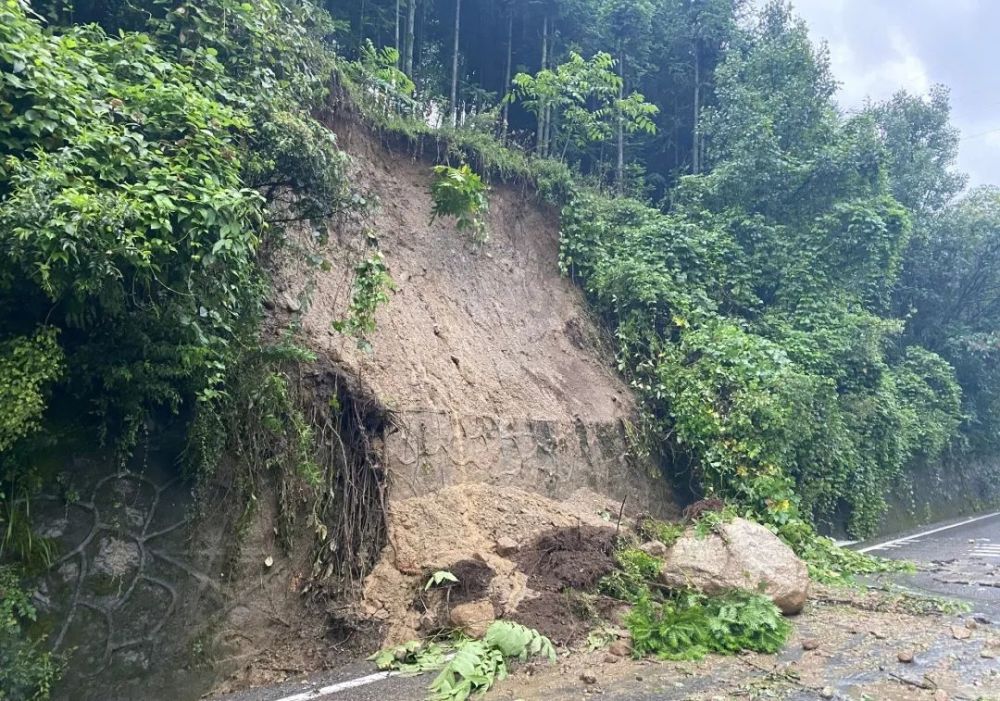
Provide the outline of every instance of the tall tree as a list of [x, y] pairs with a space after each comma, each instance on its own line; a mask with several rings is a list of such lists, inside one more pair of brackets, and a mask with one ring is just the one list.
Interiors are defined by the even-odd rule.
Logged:
[[404, 57], [404, 64], [403, 71], [413, 79], [414, 56], [415, 46], [415, 21], [417, 4], [418, 0], [407, 0], [406, 39]]
[[888, 171], [894, 196], [918, 217], [942, 210], [965, 186], [968, 177], [956, 171], [960, 133], [950, 123], [949, 92], [944, 86], [934, 86], [926, 97], [914, 96], [902, 90], [886, 101], [868, 106], [866, 110], [878, 124], [888, 156]]
[[451, 110], [451, 121], [453, 127], [457, 124], [458, 108], [459, 54], [459, 45], [461, 21], [461, 12], [462, 0], [455, 0], [454, 31], [454, 37], [452, 59], [451, 86], [450, 98]]

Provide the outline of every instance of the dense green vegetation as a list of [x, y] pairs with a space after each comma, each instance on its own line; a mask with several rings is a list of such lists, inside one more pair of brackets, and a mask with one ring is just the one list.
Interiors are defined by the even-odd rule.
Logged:
[[[57, 393], [59, 402], [75, 402], [126, 453], [144, 422], [158, 410], [208, 412], [225, 400], [229, 373], [260, 349], [259, 323], [265, 279], [260, 256], [280, 239], [280, 223], [325, 216], [348, 206], [350, 199], [334, 137], [309, 116], [309, 106], [319, 104], [333, 69], [332, 59], [309, 33], [323, 28], [308, 21], [307, 8], [276, 4], [201, 3], [198, 8], [173, 10], [150, 2], [151, 17], [132, 4], [96, 18], [105, 23], [49, 28], [24, 4], [8, 1], [1, 10], [0, 59], [2, 66], [0, 169], [0, 316], [3, 320], [0, 365], [18, 367], [1, 378], [0, 397], [16, 410], [5, 417], [0, 443], [5, 481], [25, 465], [18, 452], [36, 435], [48, 394]], [[36, 7], [45, 17], [73, 16], [72, 4], [57, 3], [51, 13]]]
[[833, 100], [836, 83], [824, 49], [811, 44], [805, 27], [782, 1], [754, 10], [740, 0], [553, 0], [546, 2], [455, 0], [349, 3], [328, 1], [334, 15], [346, 19], [337, 40], [348, 55], [365, 41], [397, 44], [418, 98], [437, 100], [445, 132], [483, 132], [570, 166], [575, 176], [560, 195], [563, 208], [562, 268], [585, 288], [618, 337], [619, 365], [644, 399], [642, 436], [680, 482], [729, 500], [777, 528], [804, 551], [814, 547], [807, 524], [843, 525], [854, 537], [872, 534], [886, 508], [886, 496], [911, 469], [995, 456], [1000, 436], [997, 363], [1000, 292], [997, 285], [1000, 193], [990, 187], [964, 193], [965, 178], [954, 169], [959, 137], [950, 125], [947, 91], [937, 87], [924, 97], [902, 93], [853, 115], [842, 115]]
[[[71, 423], [93, 430], [125, 460], [148, 425], [170, 415], [189, 427], [188, 467], [207, 475], [228, 448], [251, 465], [281, 466], [313, 486], [324, 481], [310, 451], [313, 434], [289, 395], [281, 363], [309, 358], [288, 339], [262, 335], [269, 257], [285, 243], [285, 230], [371, 204], [351, 190], [335, 136], [318, 121], [332, 85], [346, 89], [371, 125], [396, 139], [435, 141], [441, 161], [432, 192], [436, 212], [483, 241], [490, 180], [528, 182], [544, 200], [562, 206], [561, 266], [582, 287], [616, 336], [618, 365], [642, 398], [642, 446], [697, 495], [716, 495], [773, 527], [809, 561], [814, 576], [828, 578], [876, 565], [815, 537], [815, 526], [844, 526], [855, 537], [872, 533], [886, 509], [886, 493], [919, 466], [997, 456], [1000, 440], [1000, 189], [967, 190], [954, 165], [958, 144], [943, 87], [921, 97], [903, 93], [849, 116], [837, 110], [828, 59], [782, 1], [752, 12], [743, 0], [390, 0], [136, 1], [0, 0], [0, 405], [0, 559], [46, 559], [49, 545], [32, 536], [25, 513], [32, 492], [49, 479], [33, 458]], [[353, 287], [349, 316], [336, 326], [363, 345], [392, 284], [373, 233]], [[41, 690], [52, 677], [50, 659], [31, 667], [12, 638], [32, 612], [14, 602], [0, 631], [0, 653], [21, 661], [1, 671]], [[704, 614], [694, 600], [643, 609], [651, 650], [673, 655], [674, 642], [656, 637], [666, 618]], [[642, 578], [642, 562], [623, 565], [622, 592]], [[323, 231], [316, 226], [309, 262], [322, 267]], [[14, 591], [17, 578], [4, 569], [4, 589]]]
[[[70, 432], [99, 436], [124, 462], [150, 423], [172, 415], [190, 426], [189, 468], [203, 475], [212, 472], [227, 446], [243, 457], [249, 467], [285, 467], [308, 484], [319, 485], [308, 428], [289, 398], [280, 363], [303, 358], [303, 352], [284, 340], [261, 336], [267, 256], [282, 244], [284, 226], [308, 223], [358, 205], [344, 178], [345, 159], [331, 134], [310, 113], [324, 102], [335, 61], [321, 40], [333, 30], [329, 16], [308, 4], [219, 0], [192, 4], [3, 1], [0, 5], [0, 401], [6, 409], [0, 423], [0, 557], [33, 566], [47, 562], [51, 544], [32, 534], [28, 516], [33, 491], [53, 481], [37, 459], [41, 448]], [[32, 656], [16, 635], [34, 612], [18, 598], [17, 577], [5, 569], [0, 595], [7, 613], [0, 634], [0, 686], [22, 699], [43, 692], [53, 676], [51, 660]]]

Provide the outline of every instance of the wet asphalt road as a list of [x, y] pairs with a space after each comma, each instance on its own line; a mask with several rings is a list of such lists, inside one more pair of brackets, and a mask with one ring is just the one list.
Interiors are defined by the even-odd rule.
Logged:
[[1000, 623], [1000, 512], [970, 523], [945, 524], [921, 529], [913, 534], [898, 536], [883, 544], [858, 546], [871, 554], [886, 558], [910, 560], [917, 564], [918, 571], [912, 574], [894, 575], [893, 582], [918, 593], [960, 599], [972, 605], [973, 613], [981, 614], [996, 623]]
[[[968, 523], [964, 519], [923, 528], [882, 542], [859, 544], [853, 547], [881, 557], [910, 560], [917, 564], [918, 572], [892, 576], [892, 582], [916, 593], [959, 599], [969, 603], [974, 613], [996, 624], [1000, 623], [1000, 512]], [[359, 662], [340, 669], [312, 676], [307, 680], [287, 683], [265, 689], [257, 689], [217, 698], [212, 701], [418, 701], [425, 698], [429, 675], [414, 677], [393, 676], [354, 686], [357, 681], [366, 681], [374, 673], [370, 663]], [[609, 699], [666, 698], [655, 692], [650, 696], [626, 690], [621, 697], [610, 691]], [[687, 692], [695, 691], [695, 685], [690, 685]]]

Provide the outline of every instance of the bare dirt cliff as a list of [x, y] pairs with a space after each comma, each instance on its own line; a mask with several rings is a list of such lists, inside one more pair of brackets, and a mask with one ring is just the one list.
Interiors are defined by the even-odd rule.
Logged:
[[[277, 303], [298, 318], [308, 345], [362, 385], [392, 416], [380, 455], [389, 478], [386, 502], [388, 545], [364, 585], [364, 614], [381, 623], [385, 642], [396, 642], [428, 632], [428, 611], [414, 596], [430, 572], [481, 563], [490, 571], [489, 585], [477, 595], [491, 602], [498, 616], [515, 616], [537, 625], [572, 618], [559, 596], [548, 603], [527, 584], [531, 576], [516, 565], [514, 553], [550, 529], [613, 527], [621, 508], [669, 517], [677, 514], [669, 487], [653, 464], [636, 459], [629, 451], [628, 427], [637, 414], [634, 397], [613, 366], [613, 353], [598, 324], [590, 316], [581, 291], [558, 271], [559, 224], [557, 212], [536, 202], [529, 191], [497, 184], [490, 189], [489, 241], [477, 245], [447, 220], [431, 221], [431, 163], [402, 150], [392, 151], [356, 122], [333, 123], [340, 145], [352, 158], [352, 177], [379, 205], [365, 223], [331, 222], [328, 233], [333, 245], [331, 269], [304, 275], [302, 269], [285, 268], [279, 275]], [[375, 237], [397, 287], [379, 313], [369, 349], [333, 329], [334, 322], [346, 317], [359, 250], [359, 226]]]
[[402, 152], [390, 153], [377, 139], [355, 124], [335, 124], [340, 145], [353, 158], [354, 180], [370, 190], [381, 204], [368, 226], [377, 239], [397, 287], [389, 303], [379, 310], [371, 351], [359, 350], [354, 339], [332, 331], [332, 323], [346, 316], [357, 254], [352, 245], [356, 232], [331, 229], [334, 269], [318, 273], [310, 290], [294, 270], [283, 271], [284, 298], [309, 298], [300, 322], [310, 346], [350, 369], [392, 413], [396, 429], [386, 436], [385, 461], [391, 475], [391, 500], [400, 500], [468, 482], [513, 486], [559, 500], [584, 487], [639, 509], [663, 513], [671, 509], [668, 487], [650, 466], [638, 463], [627, 456], [626, 424], [634, 419], [635, 405], [629, 390], [612, 367], [613, 354], [588, 312], [581, 292], [558, 272], [558, 213], [534, 202], [529, 192], [495, 184], [490, 193], [489, 242], [476, 245], [445, 219], [431, 223], [431, 164]]

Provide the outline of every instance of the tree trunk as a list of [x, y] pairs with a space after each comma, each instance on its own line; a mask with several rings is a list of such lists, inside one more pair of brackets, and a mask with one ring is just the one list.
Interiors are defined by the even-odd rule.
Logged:
[[694, 52], [694, 63], [693, 126], [692, 167], [692, 173], [696, 175], [700, 173], [701, 167], [700, 122], [700, 96], [701, 80], [700, 53], [698, 44], [695, 41]]
[[551, 152], [553, 118], [553, 108], [550, 104], [546, 109], [545, 130], [543, 138], [544, 146], [543, 155], [549, 156]]
[[453, 127], [457, 125], [458, 91], [459, 44], [461, 12], [461, 4], [462, 0], [455, 0], [455, 13], [454, 36], [452, 70], [451, 93], [451, 121]]
[[[548, 108], [547, 104], [541, 104], [538, 109], [538, 121], [536, 135], [536, 151], [541, 155], [544, 151], [545, 124]], [[543, 17], [543, 30], [542, 45], [541, 66], [540, 70], [544, 70], [547, 68], [548, 52], [548, 15]]]
[[[507, 43], [507, 51], [505, 72], [503, 92], [505, 96], [510, 90], [511, 85], [512, 61], [512, 39], [513, 17], [513, 7], [509, 7], [508, 12]], [[509, 122], [509, 101], [505, 100], [503, 105], [502, 122], [502, 141], [506, 144]]]
[[364, 41], [365, 10], [365, 0], [361, 0], [359, 16], [358, 37], [358, 47], [361, 47]]
[[413, 80], [413, 68], [415, 37], [415, 19], [417, 0], [408, 0], [408, 7], [406, 31], [406, 45], [404, 65], [404, 72]]
[[[619, 193], [623, 192], [624, 186], [624, 120], [620, 105], [619, 105], [617, 117], [617, 151], [616, 182]], [[624, 97], [625, 56], [623, 51], [620, 51], [620, 82], [618, 99], [620, 104]]]
[[400, 0], [396, 0], [395, 9], [394, 45], [397, 52], [396, 69], [400, 67], [399, 53], [400, 45]]

